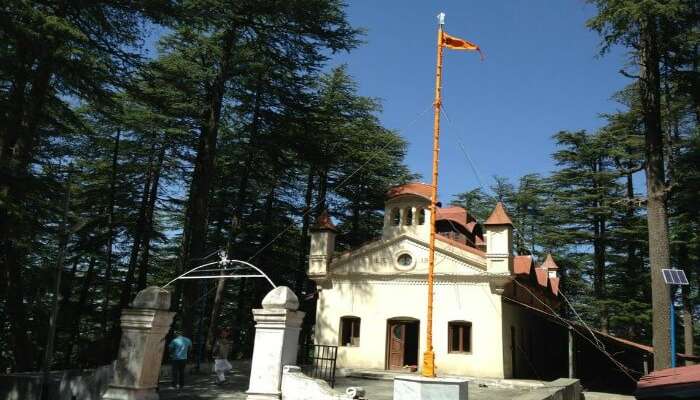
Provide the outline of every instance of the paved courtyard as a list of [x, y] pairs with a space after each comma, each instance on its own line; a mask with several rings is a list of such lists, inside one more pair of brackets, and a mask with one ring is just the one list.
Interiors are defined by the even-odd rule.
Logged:
[[[187, 376], [186, 387], [179, 391], [170, 387], [170, 379], [166, 376], [161, 381], [160, 397], [164, 400], [176, 399], [189, 400], [208, 400], [229, 399], [242, 400], [246, 398], [245, 392], [248, 385], [249, 365], [234, 364], [234, 370], [228, 376], [227, 382], [221, 386], [215, 384], [214, 376], [208, 373], [196, 374], [191, 373]], [[386, 379], [374, 379], [343, 377], [339, 377], [336, 382], [335, 389], [337, 393], [344, 393], [346, 388], [353, 386], [360, 386], [365, 388], [366, 392], [365, 398], [369, 400], [391, 400], [393, 393], [393, 381]], [[479, 384], [472, 382], [469, 386], [469, 400], [499, 400], [512, 399], [518, 395], [526, 393], [529, 389], [525, 387], [510, 388]], [[602, 394], [585, 393], [586, 400], [623, 400], [634, 399], [633, 397]]]
[[[215, 384], [214, 376], [208, 373], [197, 374], [193, 373], [187, 374], [186, 387], [178, 391], [170, 386], [170, 380], [167, 376], [162, 379], [160, 392], [161, 398], [165, 400], [174, 399], [210, 400], [219, 399], [245, 399], [245, 394], [248, 384], [249, 365], [243, 364], [234, 364], [234, 370], [228, 376], [227, 382], [221, 386]], [[385, 379], [375, 379], [340, 377], [336, 380], [335, 391], [343, 394], [347, 388], [353, 386], [365, 387], [367, 400], [391, 400], [393, 392], [393, 381]], [[510, 399], [519, 394], [525, 393], [527, 389], [517, 389], [486, 387], [480, 387], [476, 384], [470, 384], [469, 389], [469, 400], [491, 400]]]
[[[190, 399], [194, 400], [233, 399], [245, 399], [245, 392], [248, 382], [248, 376], [243, 374], [234, 372], [229, 378], [227, 383], [222, 386], [216, 385], [212, 376], [206, 375], [189, 375], [186, 387], [179, 391], [170, 387], [170, 381], [162, 381], [160, 393], [162, 399]], [[338, 393], [344, 393], [346, 388], [353, 386], [361, 386], [365, 388], [367, 400], [391, 400], [393, 391], [393, 381], [357, 378], [338, 378], [335, 389]], [[522, 389], [484, 388], [477, 385], [469, 385], [469, 400], [493, 400], [510, 399], [527, 391]]]

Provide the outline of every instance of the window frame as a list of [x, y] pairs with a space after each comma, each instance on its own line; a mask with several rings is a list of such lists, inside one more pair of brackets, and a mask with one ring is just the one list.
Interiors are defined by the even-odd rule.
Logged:
[[[473, 324], [469, 321], [463, 321], [448, 321], [448, 339], [447, 343], [448, 349], [448, 353], [453, 354], [472, 354], [472, 344], [473, 346], [472, 332]], [[454, 329], [458, 329], [458, 335], [459, 339], [458, 350], [453, 350], [453, 335]], [[468, 335], [468, 348], [469, 349], [465, 350], [464, 343], [464, 330], [466, 326], [469, 330]]]
[[391, 209], [390, 220], [390, 225], [393, 226], [399, 226], [401, 223], [401, 213], [400, 208], [396, 207], [395, 207]]
[[[339, 343], [339, 347], [360, 347], [361, 317], [352, 316], [344, 316], [340, 318]], [[350, 324], [348, 332], [349, 334], [347, 342], [345, 336], [346, 332], [345, 325]]]
[[413, 224], [413, 219], [414, 217], [413, 208], [409, 206], [404, 209], [403, 225], [408, 226], [414, 225]]
[[416, 210], [416, 225], [424, 225], [425, 223], [425, 208], [424, 208], [421, 207]]

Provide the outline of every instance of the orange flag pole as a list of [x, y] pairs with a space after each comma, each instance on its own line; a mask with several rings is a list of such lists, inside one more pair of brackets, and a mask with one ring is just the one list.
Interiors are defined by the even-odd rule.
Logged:
[[435, 90], [434, 113], [433, 152], [432, 185], [430, 213], [429, 265], [428, 278], [428, 295], [426, 349], [423, 355], [423, 366], [421, 370], [422, 377], [435, 377], [435, 356], [432, 343], [433, 290], [435, 255], [435, 224], [437, 209], [437, 197], [439, 150], [440, 115], [441, 103], [441, 86], [443, 51], [443, 44], [444, 12], [438, 15], [439, 23], [437, 45], [437, 57]]

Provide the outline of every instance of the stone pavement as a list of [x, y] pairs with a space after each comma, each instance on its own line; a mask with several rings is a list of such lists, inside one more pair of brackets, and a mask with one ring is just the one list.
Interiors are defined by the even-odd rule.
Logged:
[[[233, 362], [234, 370], [228, 376], [227, 382], [221, 386], [216, 385], [214, 375], [209, 373], [197, 374], [190, 373], [186, 377], [186, 386], [181, 391], [171, 388], [169, 378], [161, 379], [160, 399], [165, 400], [179, 399], [184, 400], [245, 400], [249, 377], [249, 364], [240, 364]], [[365, 388], [367, 400], [392, 400], [393, 390], [393, 380], [387, 379], [371, 379], [356, 377], [338, 377], [335, 386], [335, 392], [344, 393], [346, 388], [353, 386], [361, 386]], [[469, 400], [502, 400], [511, 399], [530, 390], [526, 387], [512, 387], [496, 386], [475, 382], [469, 382]], [[633, 400], [635, 397], [614, 395], [603, 393], [584, 393], [586, 400]]]
[[[188, 372], [185, 378], [185, 386], [182, 390], [178, 390], [172, 387], [169, 377], [161, 378], [159, 394], [162, 400], [178, 399], [187, 400], [216, 400], [220, 399], [245, 400], [246, 396], [244, 392], [248, 389], [250, 365], [249, 362], [243, 365], [233, 362], [234, 369], [228, 374], [226, 383], [222, 385], [216, 385], [215, 374], [206, 372], [200, 373], [191, 373], [188, 365]], [[164, 366], [164, 368], [169, 368], [169, 366]]]
[[[170, 379], [161, 380], [159, 395], [162, 400], [180, 399], [185, 400], [217, 400], [221, 399], [242, 400], [246, 399], [245, 392], [248, 386], [248, 371], [244, 368], [238, 368], [234, 363], [234, 370], [228, 377], [227, 382], [221, 386], [216, 385], [214, 376], [210, 374], [195, 374], [189, 373], [186, 377], [186, 385], [180, 392], [170, 386]], [[353, 386], [361, 386], [365, 388], [367, 400], [391, 400], [393, 392], [393, 381], [361, 378], [339, 377], [336, 382], [335, 389], [338, 393], [344, 393], [346, 388]], [[510, 399], [516, 395], [524, 393], [528, 389], [522, 389], [486, 387], [481, 387], [477, 384], [469, 385], [469, 400], [493, 400]]]
[[[344, 393], [346, 388], [352, 386], [361, 386], [365, 388], [367, 400], [392, 400], [393, 396], [393, 380], [379, 380], [359, 378], [349, 378], [338, 378], [335, 386], [335, 390], [340, 393]], [[528, 388], [508, 388], [486, 387], [470, 383], [468, 387], [468, 395], [470, 400], [502, 400], [511, 399], [519, 395], [527, 392]]]

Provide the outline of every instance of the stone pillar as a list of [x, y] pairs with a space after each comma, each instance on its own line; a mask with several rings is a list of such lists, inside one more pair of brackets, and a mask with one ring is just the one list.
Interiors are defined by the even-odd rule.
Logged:
[[170, 328], [175, 313], [168, 311], [170, 306], [170, 292], [153, 285], [139, 292], [129, 308], [122, 310], [121, 325], [122, 334], [117, 358], [115, 362], [113, 379], [102, 399], [119, 400], [157, 400], [159, 396], [155, 389], [157, 388], [165, 342], [165, 338]]
[[296, 364], [298, 347], [298, 340], [304, 313], [297, 310], [299, 306], [298, 297], [287, 287], [281, 286], [269, 292], [262, 301], [262, 309], [253, 310], [256, 327], [254, 346], [247, 399], [279, 399], [281, 395], [281, 381], [283, 366]]

